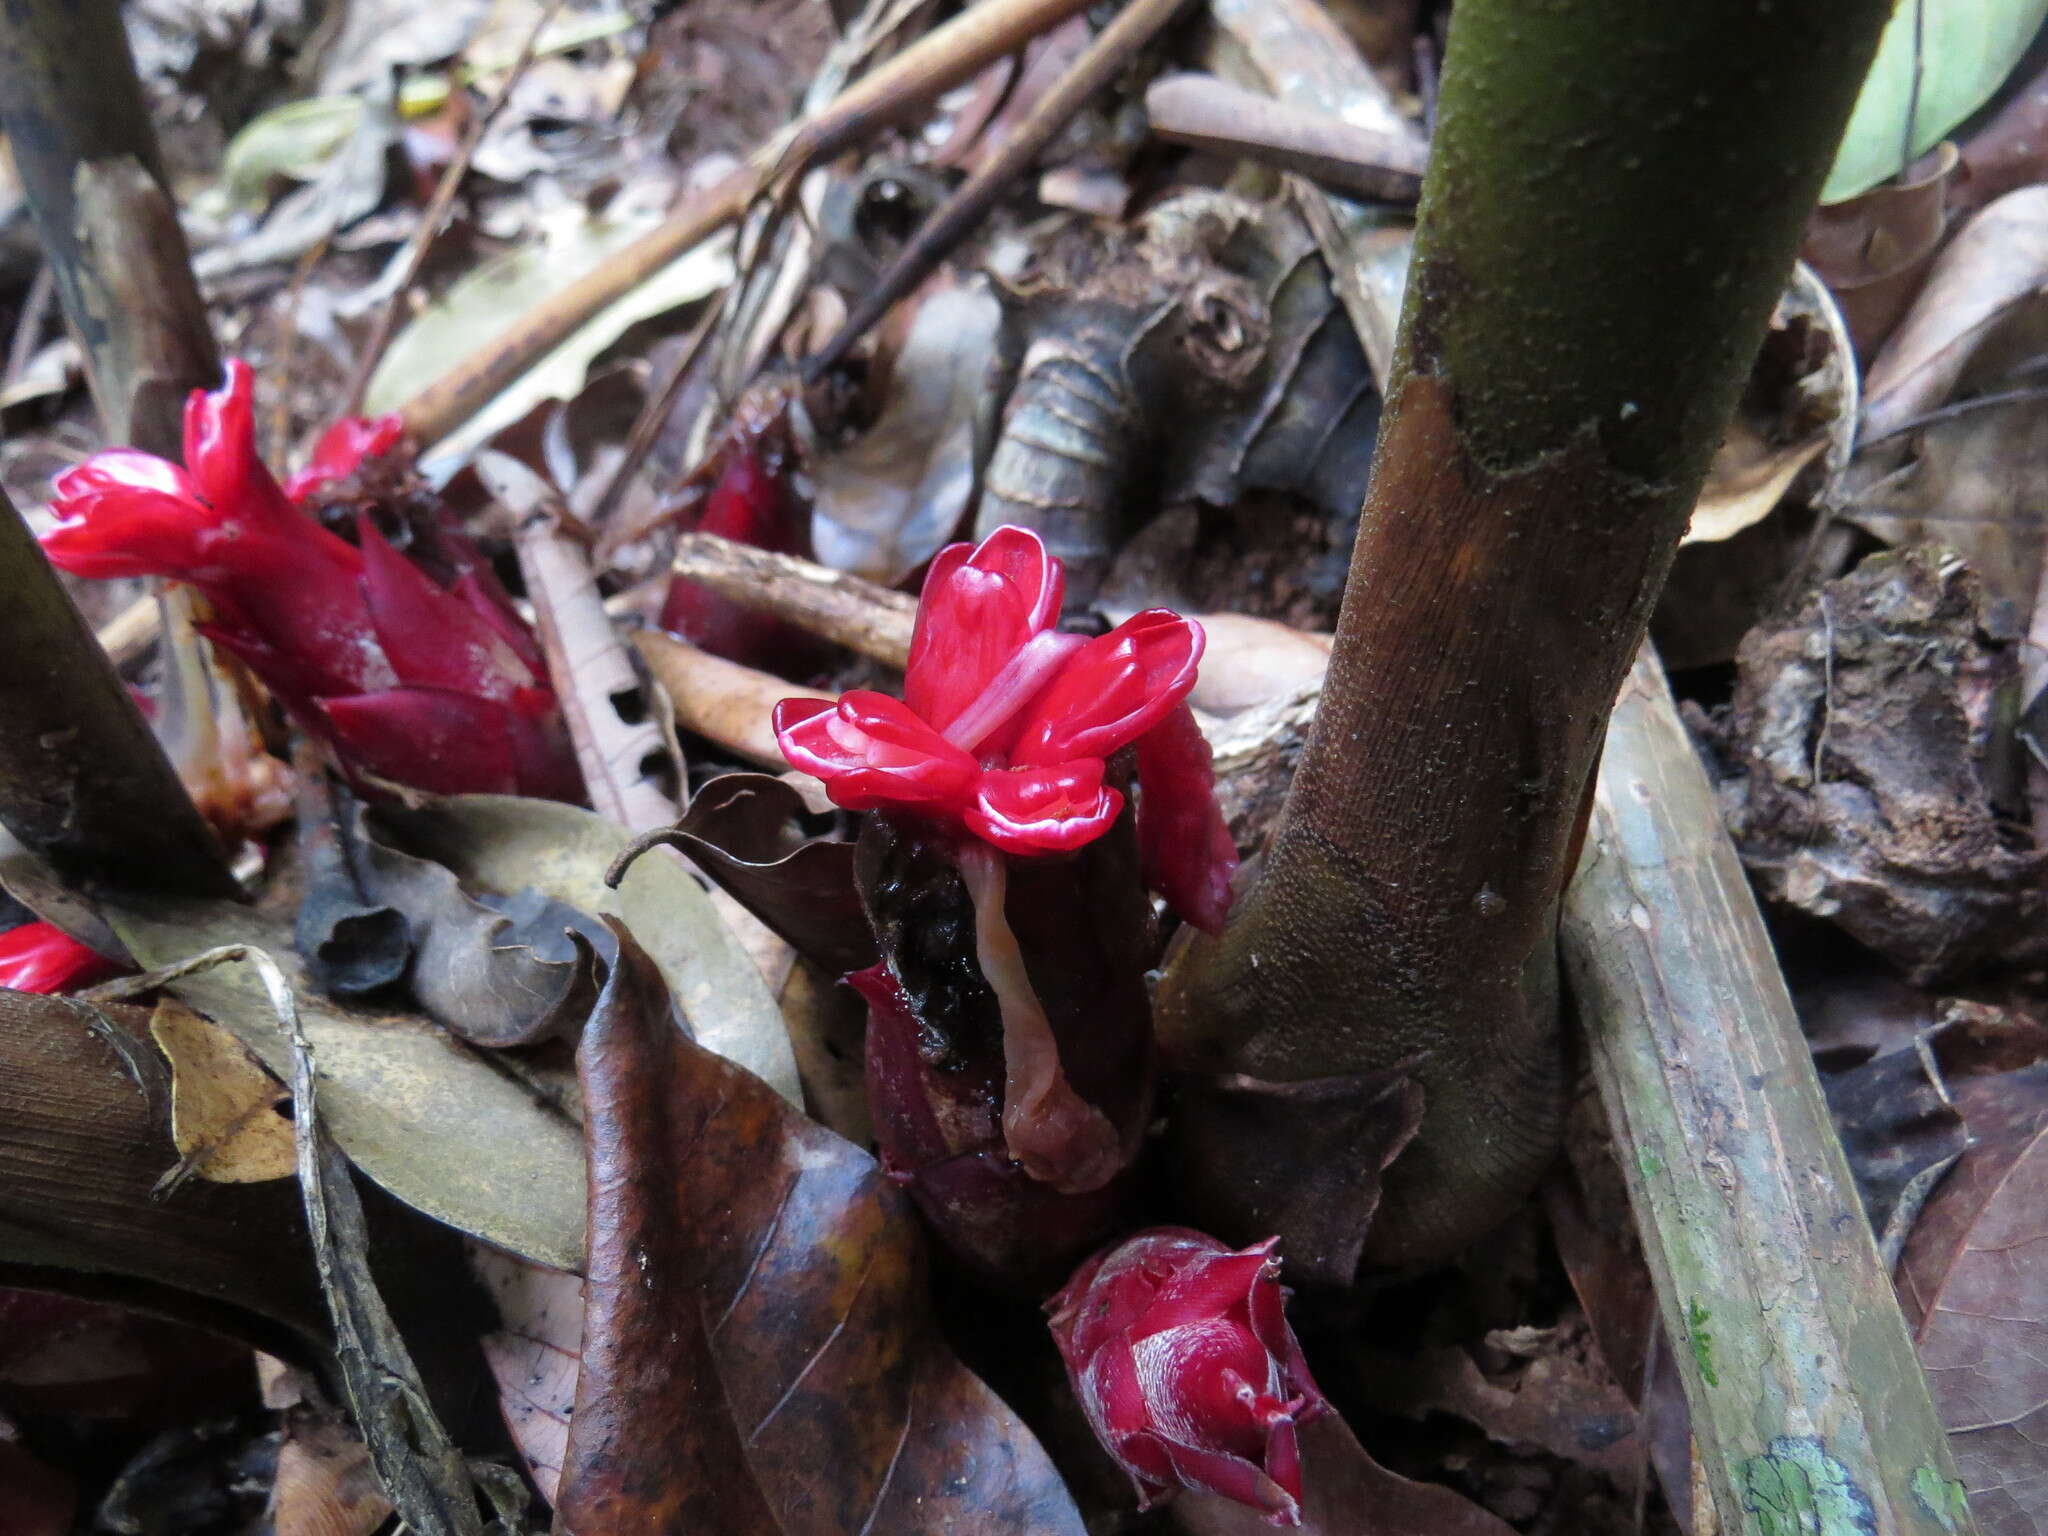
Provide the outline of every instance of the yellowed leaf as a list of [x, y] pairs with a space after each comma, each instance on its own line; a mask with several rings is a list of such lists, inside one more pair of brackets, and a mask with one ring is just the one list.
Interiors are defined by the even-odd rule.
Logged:
[[151, 1020], [151, 1036], [172, 1067], [172, 1128], [174, 1144], [198, 1177], [221, 1183], [254, 1183], [292, 1176], [296, 1167], [292, 1124], [275, 1108], [288, 1092], [235, 1036], [172, 999], [159, 1001]]

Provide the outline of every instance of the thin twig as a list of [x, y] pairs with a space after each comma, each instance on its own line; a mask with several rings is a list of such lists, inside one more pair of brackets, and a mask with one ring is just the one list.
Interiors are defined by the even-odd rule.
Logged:
[[56, 292], [55, 268], [47, 261], [40, 265], [23, 302], [9, 349], [4, 378], [0, 378], [0, 387], [11, 388], [23, 378], [34, 356]]
[[1388, 202], [1412, 203], [1417, 199], [1427, 158], [1426, 147], [1409, 135], [1386, 134], [1352, 124], [1334, 114], [1298, 108], [1209, 75], [1190, 73], [1163, 77], [1149, 86], [1144, 100], [1151, 133], [1163, 140], [1255, 160], [1306, 176], [1330, 191]]
[[814, 379], [838, 362], [876, 320], [919, 283], [974, 228], [1014, 178], [1026, 171], [1061, 131], [1185, 5], [1187, 0], [1132, 0], [1084, 50], [1005, 142], [923, 225], [873, 287], [860, 300], [838, 332], [805, 366], [806, 378]]
[[[587, 516], [591, 526], [602, 531], [647, 458], [682, 393], [723, 309], [722, 303], [711, 305], [684, 345], [658, 388], [651, 393], [631, 428], [624, 453]], [[728, 288], [728, 296], [738, 289]]]
[[808, 116], [711, 187], [693, 196], [670, 218], [531, 310], [503, 335], [408, 400], [402, 411], [409, 431], [425, 447], [444, 438], [595, 314], [702, 241], [745, 216], [763, 191], [880, 130], [903, 120], [990, 63], [1086, 8], [1089, 0], [982, 0], [843, 91], [822, 111]]
[[359, 415], [371, 379], [395, 331], [398, 316], [422, 272], [475, 153], [489, 128], [503, 111], [534, 58], [543, 33], [559, 11], [563, 0], [547, 0], [517, 57], [484, 111], [474, 119], [442, 176], [415, 230], [406, 267], [380, 310], [360, 350], [345, 393], [342, 415]]

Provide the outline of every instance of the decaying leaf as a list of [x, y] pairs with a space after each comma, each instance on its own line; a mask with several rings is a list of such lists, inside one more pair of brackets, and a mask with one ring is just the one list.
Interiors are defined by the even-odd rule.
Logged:
[[1999, 701], [2016, 676], [2013, 639], [1965, 562], [1939, 547], [1922, 546], [1869, 557], [1850, 574], [1815, 591], [1796, 609], [1752, 630], [1738, 654], [1736, 695], [1719, 745], [1731, 773], [1720, 789], [1728, 823], [1746, 865], [1767, 895], [1833, 923], [1924, 981], [1977, 964], [2023, 964], [2040, 949], [2043, 855], [2016, 834], [1994, 805], [1995, 787], [2011, 774], [2000, 764]]
[[495, 1300], [504, 1328], [479, 1341], [498, 1390], [505, 1423], [543, 1498], [555, 1502], [578, 1378], [583, 1326], [583, 1280], [578, 1276], [543, 1268], [475, 1243], [471, 1244], [470, 1263]]
[[377, 1481], [364, 1442], [346, 1422], [332, 1414], [302, 1409], [286, 1414], [269, 1511], [274, 1536], [372, 1536], [394, 1512]]
[[320, 1359], [326, 1326], [296, 1191], [283, 1181], [230, 1187], [191, 1179], [166, 1196], [155, 1192], [163, 1174], [178, 1162], [168, 1134], [169, 1073], [149, 1041], [147, 1012], [136, 1008], [0, 990], [0, 1226], [0, 1247], [10, 1262], [96, 1274], [101, 1287], [166, 1315], [201, 1321], [297, 1361]]
[[1984, 209], [1957, 234], [1937, 260], [1910, 311], [1874, 361], [1865, 380], [1864, 438], [1874, 440], [1898, 429], [1944, 403], [1977, 349], [1991, 332], [2048, 283], [2048, 184], [2018, 189]]
[[[1449, 1488], [1408, 1480], [1380, 1466], [1334, 1413], [1300, 1428], [1304, 1491], [1301, 1531], [1307, 1536], [1507, 1536], [1513, 1528]], [[1271, 1529], [1258, 1510], [1211, 1495], [1182, 1493], [1168, 1506], [1174, 1527], [1187, 1536], [1262, 1536]]]
[[1955, 1093], [1974, 1143], [1930, 1200], [1907, 1243], [1897, 1276], [1900, 1297], [1968, 1492], [1969, 1504], [1986, 1536], [2033, 1536], [2048, 1525], [2048, 1406], [2048, 1365], [2038, 1343], [2048, 1312], [2048, 1246], [2041, 1241], [2048, 1193], [2048, 1068], [2036, 1068], [1958, 1083]]
[[199, 1177], [216, 1183], [254, 1183], [291, 1176], [295, 1166], [292, 1124], [276, 1108], [287, 1096], [285, 1089], [235, 1036], [172, 999], [159, 1002], [150, 1019], [150, 1035], [172, 1067], [171, 1123], [174, 1142], [186, 1165]]
[[442, 864], [468, 889], [486, 892], [534, 891], [591, 919], [614, 914], [629, 924], [668, 981], [696, 1040], [763, 1079], [794, 1103], [800, 1094], [786, 1030], [758, 971], [687, 870], [669, 857], [639, 860], [615, 889], [605, 884], [606, 873], [631, 839], [623, 829], [593, 813], [556, 802], [509, 796], [448, 797], [415, 810], [381, 809], [378, 820], [404, 835], [405, 846]]
[[840, 1536], [919, 1531], [1080, 1536], [1083, 1522], [1044, 1454], [1017, 1418], [953, 1357], [932, 1326], [924, 1298], [922, 1249], [908, 1204], [869, 1157], [783, 1104], [760, 1081], [691, 1043], [676, 1027], [661, 975], [621, 925], [620, 957], [579, 1051], [591, 1154], [591, 1242], [583, 1361], [558, 1511], [577, 1536], [716, 1530], [729, 1536]]
[[1962, 1117], [1957, 1112], [1931, 1053], [1906, 1048], [1821, 1078], [1824, 1092], [1866, 1212], [1887, 1265], [1894, 1265], [1927, 1198], [1964, 1150], [1968, 1138]]
[[938, 291], [920, 304], [890, 375], [890, 391], [873, 426], [844, 449], [817, 451], [809, 467], [815, 494], [812, 542], [824, 563], [893, 587], [953, 536], [974, 488], [976, 440], [1000, 318], [1000, 307], [984, 287], [957, 286]]
[[297, 753], [294, 836], [304, 890], [294, 921], [294, 946], [320, 992], [354, 998], [375, 993], [402, 978], [412, 958], [412, 934], [405, 916], [392, 906], [369, 898], [350, 852], [356, 836], [354, 801], [345, 788], [332, 781], [308, 748]]
[[809, 811], [801, 795], [785, 780], [768, 774], [734, 773], [714, 778], [697, 793], [683, 818], [658, 840], [681, 850], [731, 895], [805, 957], [837, 976], [872, 965], [876, 958], [874, 939], [854, 881], [854, 844], [804, 835], [799, 822]]
[[503, 893], [472, 894], [445, 864], [400, 850], [397, 837], [375, 813], [361, 814], [349, 851], [364, 891], [373, 901], [402, 915], [413, 938], [412, 991], [426, 1015], [474, 1044], [497, 1047], [526, 1045], [572, 1032], [580, 1026], [597, 992], [593, 946], [603, 939], [593, 920], [528, 885]]
[[[138, 902], [104, 909], [141, 966], [168, 965], [222, 944], [252, 944], [276, 956], [295, 992], [320, 1068], [326, 1126], [365, 1174], [401, 1200], [439, 1221], [537, 1261], [566, 1269], [580, 1267], [583, 1229], [582, 1152], [577, 1131], [468, 1047], [420, 1016], [345, 1007], [314, 994], [291, 953], [289, 931], [279, 918], [227, 902]], [[178, 980], [171, 991], [247, 1044], [274, 1074], [290, 1073], [290, 1053], [257, 984], [236, 966]]]
[[1810, 221], [1801, 254], [1834, 293], [1854, 337], [1856, 355], [1867, 360], [1889, 334], [1918, 289], [1947, 231], [1950, 183], [1961, 162], [1954, 144], [1942, 143], [1894, 181], [1881, 184], [1842, 203], [1817, 209]]
[[1858, 387], [1853, 345], [1840, 312], [1816, 274], [1802, 263], [1778, 305], [1735, 416], [1715, 456], [1682, 543], [1691, 544], [1724, 540], [1760, 521], [1772, 511], [1808, 465], [1826, 452], [1829, 475], [1839, 473], [1849, 456], [1858, 404]]

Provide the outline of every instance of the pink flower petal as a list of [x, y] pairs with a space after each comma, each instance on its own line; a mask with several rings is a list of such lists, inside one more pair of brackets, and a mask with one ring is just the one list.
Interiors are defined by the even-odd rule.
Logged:
[[943, 732], [969, 707], [1025, 643], [1057, 622], [1064, 589], [1063, 569], [1034, 532], [1005, 525], [972, 549], [963, 543], [946, 547], [932, 562], [922, 594], [905, 673], [905, 699], [913, 711]]
[[1215, 795], [1212, 753], [1189, 707], [1183, 702], [1137, 739], [1138, 837], [1147, 886], [1161, 894], [1181, 918], [1208, 933], [1221, 933], [1231, 907], [1231, 882], [1239, 865], [1239, 854]]
[[404, 419], [395, 413], [376, 418], [348, 417], [338, 420], [324, 432], [306, 466], [286, 479], [285, 494], [295, 503], [303, 501], [329, 481], [345, 478], [354, 473], [365, 459], [382, 455], [394, 447], [404, 434]]
[[184, 465], [203, 496], [225, 520], [275, 527], [303, 521], [256, 452], [252, 371], [244, 360], [228, 360], [224, 385], [212, 392], [195, 390], [188, 399], [184, 419]]
[[44, 994], [59, 994], [118, 974], [121, 967], [47, 922], [36, 919], [0, 934], [0, 988]]
[[949, 743], [900, 701], [876, 692], [855, 689], [833, 704], [817, 700], [784, 700], [775, 707], [774, 724], [779, 744], [791, 766], [822, 779], [832, 800], [848, 810], [866, 810], [892, 805], [955, 810], [964, 800], [978, 772], [974, 759]]
[[1077, 651], [1025, 714], [1010, 756], [1014, 765], [1045, 765], [1083, 757], [1106, 758], [1150, 729], [1183, 701], [1193, 685], [1205, 638], [1200, 625], [1162, 608], [1143, 611]]
[[973, 799], [963, 815], [968, 827], [983, 839], [1011, 853], [1026, 854], [1073, 851], [1107, 832], [1124, 806], [1123, 795], [1103, 784], [1105, 766], [1100, 759], [1082, 759], [1050, 766], [983, 772], [975, 783]]

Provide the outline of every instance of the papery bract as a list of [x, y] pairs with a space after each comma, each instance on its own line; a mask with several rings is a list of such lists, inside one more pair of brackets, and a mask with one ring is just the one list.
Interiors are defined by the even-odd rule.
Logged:
[[1156, 1228], [1086, 1261], [1047, 1306], [1052, 1332], [1084, 1414], [1107, 1450], [1132, 1477], [1147, 1505], [1178, 1486], [1216, 1494], [1261, 1510], [1274, 1526], [1298, 1526], [1303, 1485], [1296, 1426], [1329, 1411], [1285, 1319], [1274, 1238], [1238, 1251], [1189, 1228]]
[[118, 975], [121, 967], [47, 922], [35, 919], [0, 934], [0, 988], [53, 995]]
[[366, 456], [388, 453], [403, 435], [399, 418], [340, 421], [324, 435], [310, 465], [282, 488], [255, 452], [252, 374], [238, 359], [220, 390], [192, 394], [185, 415], [185, 468], [125, 448], [103, 452], [57, 478], [53, 506], [62, 521], [41, 540], [53, 564], [86, 577], [157, 575], [189, 583], [214, 610], [203, 632], [247, 665], [307, 729], [327, 739], [352, 770], [437, 792], [486, 791], [580, 799], [580, 778], [536, 642], [489, 575], [482, 557], [451, 527], [436, 530], [437, 555], [453, 576], [445, 586], [392, 548], [367, 515], [355, 517], [356, 544], [319, 523], [300, 502], [364, 468]]

